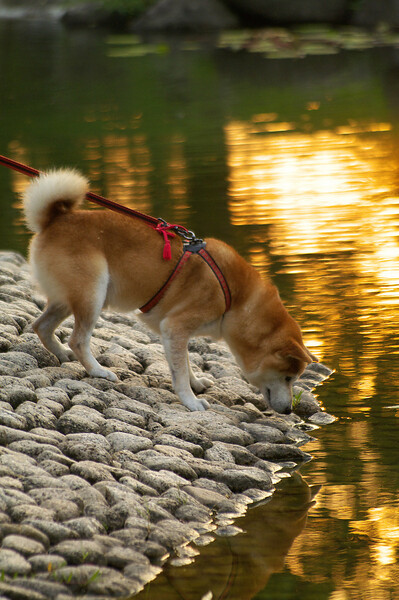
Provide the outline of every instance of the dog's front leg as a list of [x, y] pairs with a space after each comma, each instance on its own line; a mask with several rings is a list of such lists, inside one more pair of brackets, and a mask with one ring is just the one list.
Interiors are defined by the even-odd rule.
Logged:
[[208, 403], [205, 399], [200, 399], [195, 396], [191, 388], [190, 382], [191, 370], [189, 366], [187, 348], [188, 339], [181, 329], [175, 329], [172, 324], [166, 318], [161, 324], [161, 331], [166, 358], [171, 372], [174, 389], [183, 404], [192, 411], [203, 411], [210, 407]]

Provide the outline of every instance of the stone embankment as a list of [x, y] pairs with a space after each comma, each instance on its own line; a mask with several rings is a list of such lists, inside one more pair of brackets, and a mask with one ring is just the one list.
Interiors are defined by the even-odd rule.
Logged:
[[[311, 458], [299, 447], [312, 438], [305, 432], [313, 427], [303, 421], [328, 422], [333, 419], [322, 411], [310, 391], [332, 372], [321, 364], [310, 365], [294, 392], [303, 391], [296, 414], [282, 417], [266, 409], [262, 397], [244, 381], [226, 346], [201, 339], [190, 343], [190, 357], [196, 371], [203, 371], [216, 382], [205, 394], [212, 408], [204, 413], [190, 413], [175, 397], [159, 339], [144, 328], [136, 317], [104, 312], [91, 339], [100, 362], [114, 370], [120, 379], [118, 383], [89, 378], [78, 362], [61, 364], [41, 345], [30, 325], [44, 307], [44, 300], [31, 285], [27, 262], [18, 253], [0, 252], [0, 598], [35, 600], [104, 599], [132, 596], [157, 575], [168, 556], [181, 561], [193, 551], [189, 544], [205, 545], [216, 535], [234, 535], [234, 519], [244, 513], [247, 505], [271, 495], [280, 474]], [[68, 319], [57, 332], [63, 342], [71, 332], [72, 321]]]

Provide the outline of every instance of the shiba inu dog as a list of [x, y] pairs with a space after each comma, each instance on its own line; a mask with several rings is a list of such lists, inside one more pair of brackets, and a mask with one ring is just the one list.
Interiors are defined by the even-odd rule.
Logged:
[[[177, 235], [171, 241], [171, 260], [162, 260], [164, 238], [141, 220], [106, 210], [81, 210], [79, 206], [88, 190], [88, 181], [75, 170], [59, 170], [42, 174], [31, 183], [24, 194], [24, 209], [27, 225], [35, 233], [30, 246], [30, 259], [34, 276], [48, 300], [46, 309], [33, 326], [43, 345], [63, 362], [77, 358], [91, 376], [117, 380], [115, 373], [101, 366], [90, 351], [91, 334], [102, 309], [107, 307], [120, 311], [131, 311], [140, 307], [154, 296], [168, 278], [182, 255], [183, 243]], [[214, 271], [197, 255], [192, 255], [170, 285], [160, 301], [142, 316], [147, 325], [161, 335], [175, 391], [184, 405], [191, 410], [204, 410], [210, 406], [204, 398], [197, 398], [194, 394], [202, 392], [213, 383], [208, 378], [196, 378], [189, 365], [187, 346], [190, 337], [204, 335], [226, 341], [249, 382], [258, 387], [273, 410], [288, 414], [292, 409], [292, 384], [310, 362], [317, 360], [304, 346], [299, 326], [286, 310], [275, 287], [259, 275], [232, 247], [217, 239], [206, 239], [206, 250], [222, 273], [232, 301], [227, 310], [225, 297]], [[72, 313], [75, 321], [68, 348], [61, 344], [53, 332]]]

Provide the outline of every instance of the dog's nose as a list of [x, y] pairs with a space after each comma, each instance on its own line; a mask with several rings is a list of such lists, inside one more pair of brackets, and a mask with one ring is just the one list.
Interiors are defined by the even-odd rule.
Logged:
[[284, 414], [288, 415], [291, 414], [292, 410], [292, 409], [288, 407], [288, 408], [285, 409], [283, 413]]

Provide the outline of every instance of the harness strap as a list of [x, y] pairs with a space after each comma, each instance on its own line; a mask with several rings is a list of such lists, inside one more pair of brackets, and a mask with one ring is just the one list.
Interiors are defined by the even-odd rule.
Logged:
[[202, 258], [209, 266], [217, 279], [224, 295], [226, 308], [224, 312], [228, 311], [231, 305], [231, 293], [227, 282], [222, 272], [212, 257], [205, 248], [206, 242], [201, 241], [199, 242], [189, 243], [184, 245], [184, 250], [177, 263], [174, 269], [166, 281], [151, 299], [139, 309], [141, 312], [146, 313], [150, 311], [162, 298], [174, 279], [182, 269], [185, 264], [192, 254], [196, 254]]
[[225, 312], [229, 310], [231, 305], [231, 293], [227, 282], [222, 272], [217, 264], [212, 257], [207, 251], [205, 247], [198, 251], [198, 255], [206, 262], [211, 269], [215, 275], [221, 287], [222, 291], [224, 295], [226, 308]]

